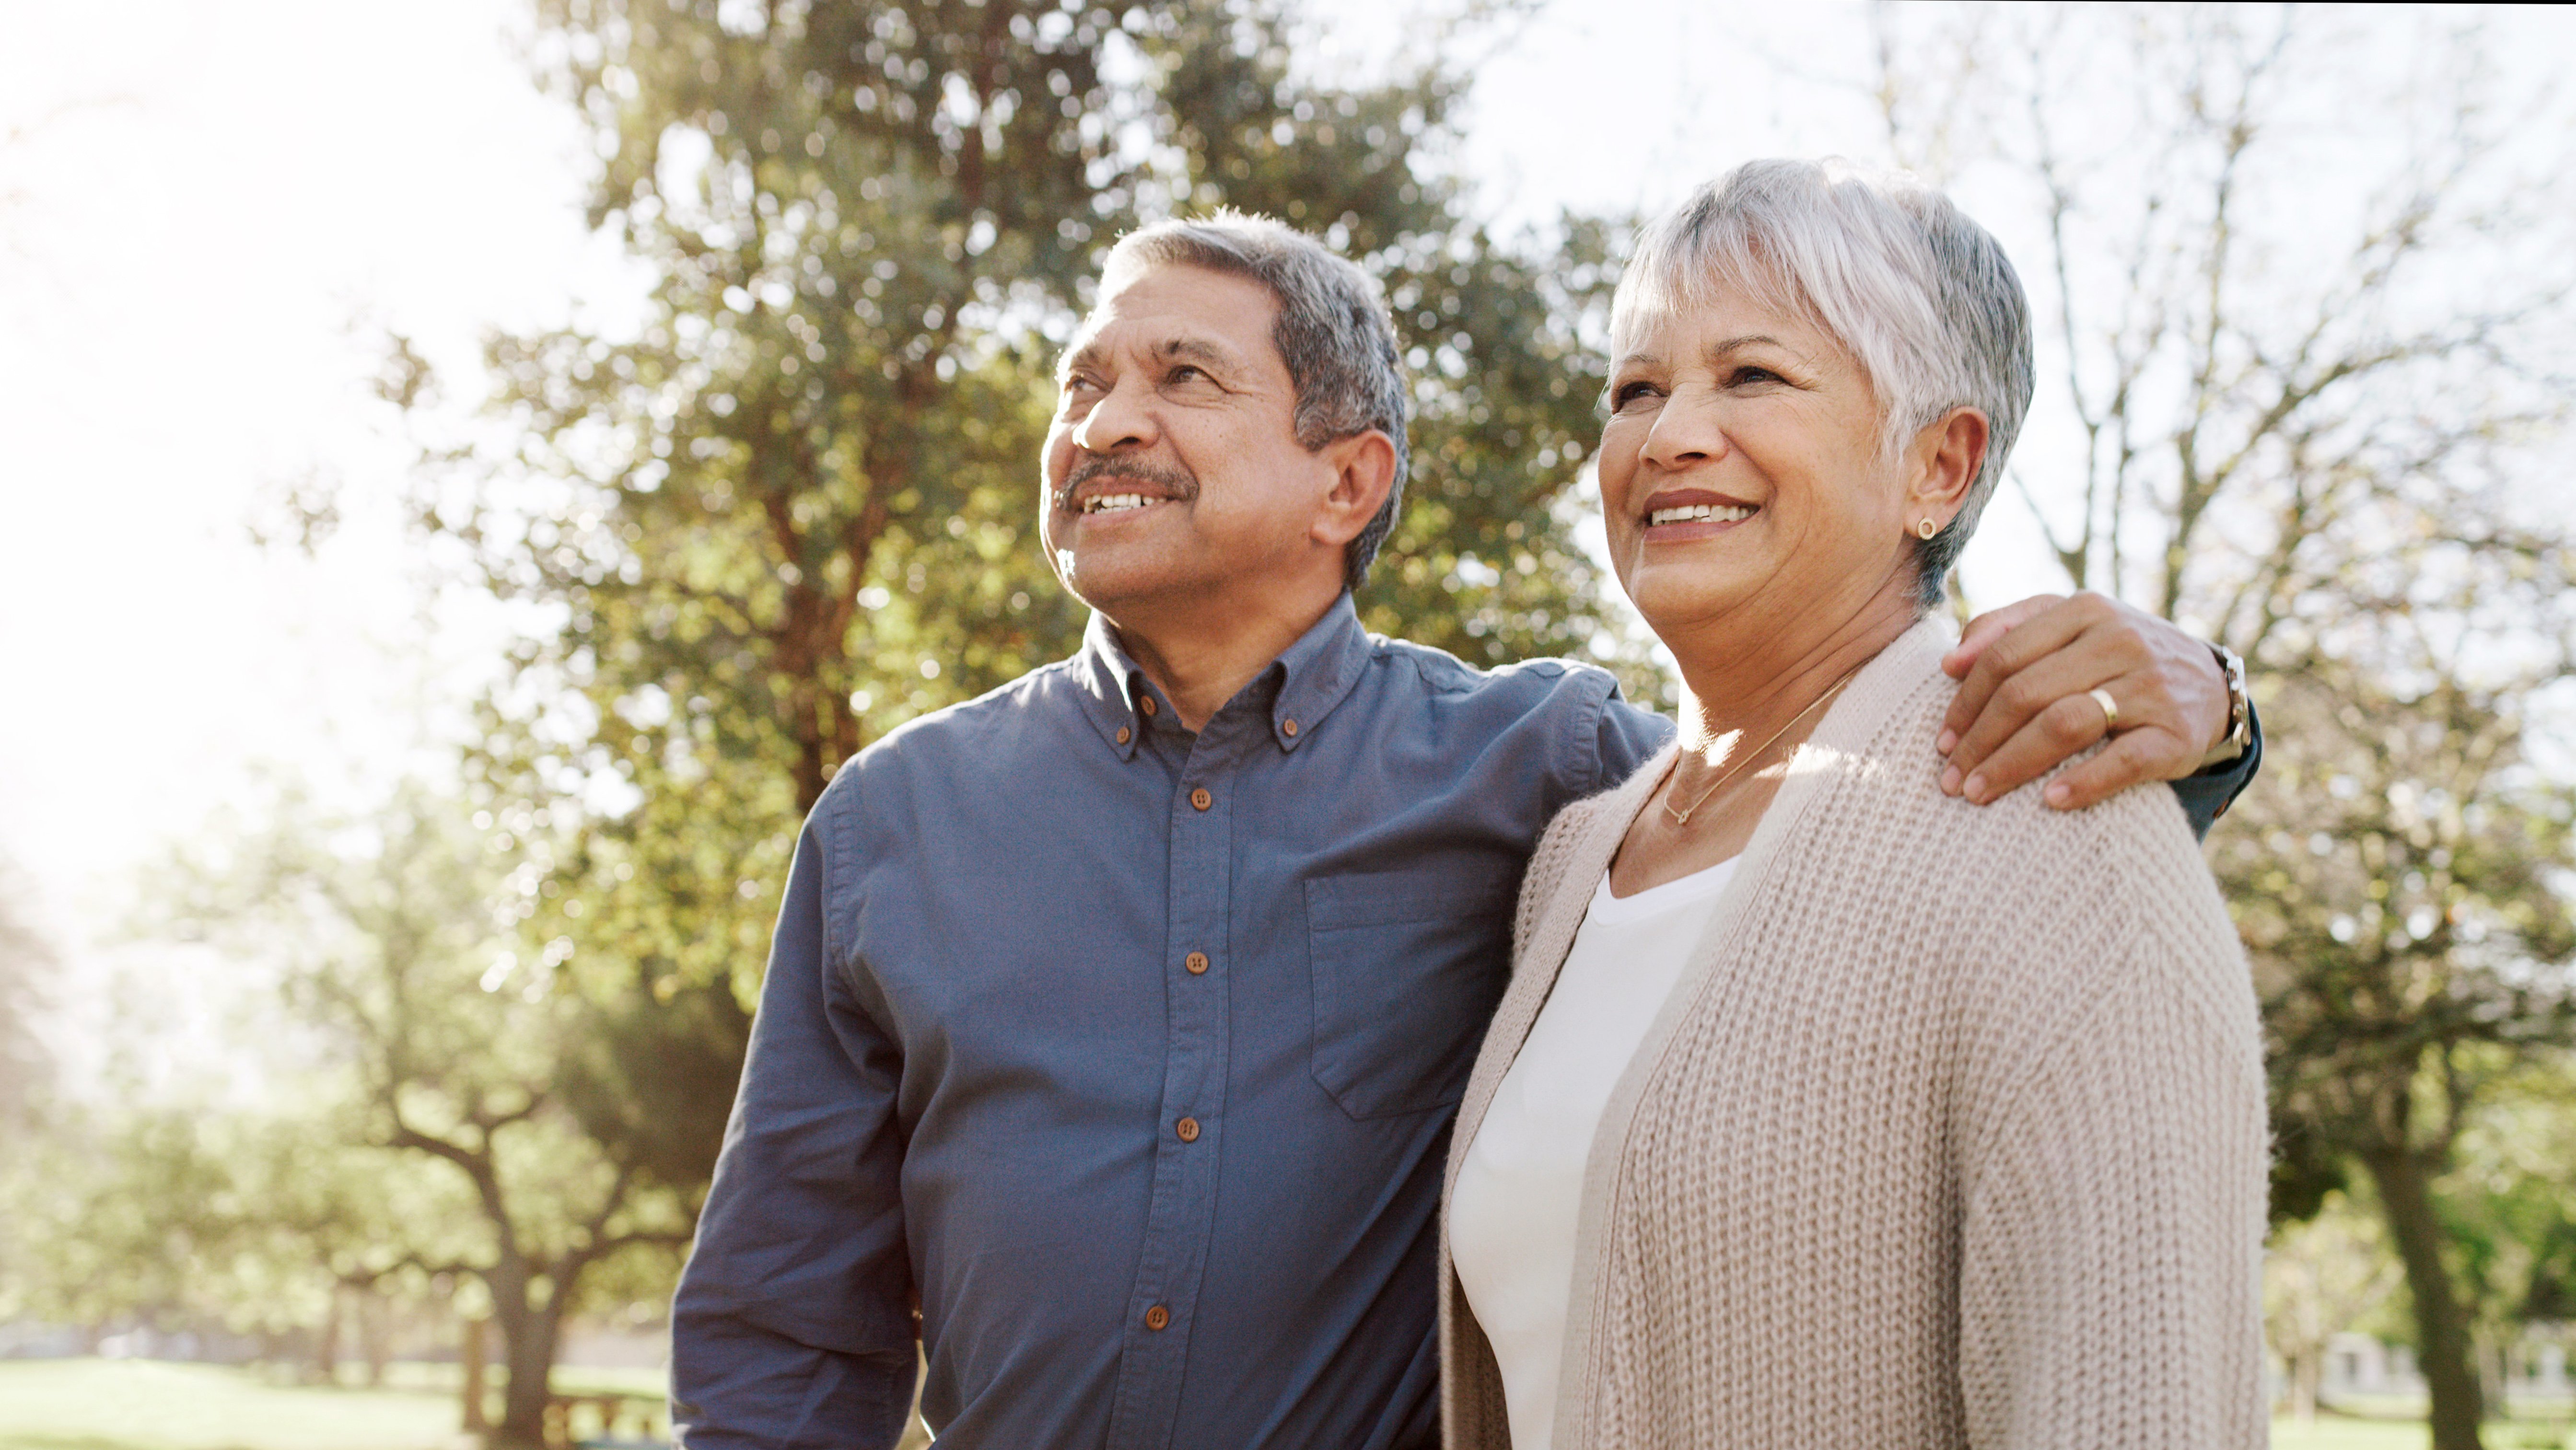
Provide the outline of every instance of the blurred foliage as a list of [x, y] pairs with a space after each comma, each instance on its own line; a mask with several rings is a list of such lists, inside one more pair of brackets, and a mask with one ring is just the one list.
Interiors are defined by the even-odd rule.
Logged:
[[2383, 1305], [2400, 1286], [2402, 1275], [2372, 1206], [2337, 1193], [2320, 1199], [2308, 1215], [2276, 1235], [2264, 1263], [2265, 1340], [2283, 1362], [2291, 1414], [2304, 1421], [2317, 1414], [2326, 1347], [2333, 1336], [2351, 1329]]
[[[1362, 604], [1367, 621], [1488, 663], [1608, 641], [1589, 568], [1556, 505], [1580, 467], [1600, 376], [1580, 330], [1606, 303], [1612, 230], [1569, 220], [1565, 247], [1504, 246], [1475, 223], [1440, 166], [1460, 81], [1434, 68], [1354, 90], [1300, 80], [1288, 66], [1292, 16], [1260, 5], [959, 4], [768, 7], [547, 0], [548, 80], [594, 124], [603, 156], [591, 212], [654, 277], [648, 318], [631, 338], [573, 330], [492, 340], [493, 404], [523, 443], [507, 458], [435, 453], [420, 517], [472, 547], [486, 584], [560, 622], [518, 654], [513, 682], [488, 700], [482, 768], [494, 800], [587, 810], [591, 826], [555, 870], [585, 978], [599, 991], [675, 995], [724, 984], [748, 1002], [795, 826], [841, 761], [902, 720], [985, 691], [1075, 647], [1083, 612], [1055, 586], [1032, 540], [1053, 345], [1070, 330], [1108, 241], [1142, 217], [1232, 204], [1316, 228], [1383, 278], [1420, 384], [1410, 510]], [[384, 389], [399, 404], [435, 396], [419, 359], [398, 347]]]
[[2261, 777], [2212, 836], [2213, 862], [2259, 974], [2281, 1151], [2274, 1173], [2275, 1224], [2317, 1213], [2361, 1170], [2404, 1272], [2439, 1450], [2475, 1447], [2481, 1414], [2471, 1325], [2504, 1263], [2444, 1184], [2464, 1124], [2521, 1065], [2551, 1059], [2573, 1041], [2570, 792], [2530, 763], [2536, 714], [2576, 669], [2576, 554], [2562, 470], [2543, 451], [2570, 416], [2558, 359], [2576, 293], [2564, 183], [2533, 185], [2514, 151], [2533, 137], [2489, 56], [2474, 28], [2423, 12], [2392, 70], [2353, 71], [2349, 13], [2214, 5], [1879, 9], [1880, 101], [1898, 156], [1940, 177], [2001, 176], [2031, 208], [2013, 219], [2043, 244], [2021, 259], [2041, 332], [2041, 408], [2072, 412], [2077, 447], [2017, 465], [2017, 485], [2074, 584], [2128, 592], [2236, 647], [2253, 671], [2270, 741]]
[[93, 1327], [138, 1325], [168, 1332], [215, 1327], [252, 1337], [274, 1354], [307, 1357], [315, 1374], [327, 1374], [337, 1307], [350, 1291], [416, 1304], [436, 1297], [422, 1254], [454, 1251], [455, 1226], [472, 1223], [476, 1210], [459, 1183], [418, 1160], [356, 1147], [326, 1098], [314, 1116], [234, 1109], [91, 1109], [68, 1115], [30, 1146], [0, 1182], [11, 1238], [26, 1249], [0, 1273], [11, 1312], [44, 1321]]
[[2320, 660], [2301, 673], [2267, 680], [2263, 706], [2273, 729], [2263, 789], [2242, 802], [2214, 853], [2265, 996], [2274, 1057], [2276, 1106], [2286, 1129], [2335, 1153], [2449, 1148], [2466, 1102], [2531, 1049], [2560, 1046], [2576, 1036], [2576, 1003], [2569, 1000], [2560, 966], [2576, 953], [2576, 923], [2556, 885], [2576, 863], [2576, 793], [2531, 771], [2520, 758], [2521, 721], [2512, 704], [2454, 681], [2411, 701], [2376, 691], [2367, 675]]
[[[2518, 1079], [2534, 1065], [2562, 1059], [2576, 1027], [2566, 976], [2576, 933], [2561, 886], [2576, 863], [2576, 793], [2539, 777], [2519, 759], [2521, 722], [2511, 702], [2451, 680], [2415, 699], [2393, 697], [2361, 673], [2320, 660], [2303, 673], [2272, 677], [2262, 697], [2270, 734], [2265, 787], [2241, 803], [2214, 853], [2263, 993], [2276, 1120], [2289, 1151], [2275, 1169], [2276, 1192], [2294, 1164], [2319, 1188], [2350, 1164], [2362, 1170], [2407, 1275], [2420, 1361], [2434, 1374], [2445, 1355], [2465, 1388], [2483, 1377], [2490, 1398], [2502, 1377], [2476, 1373], [2520, 1337], [2545, 1255], [2565, 1232], [2563, 1194], [2489, 1182], [2495, 1153], [2463, 1154], [2462, 1134], [2484, 1104], [2519, 1099]], [[2303, 1216], [2315, 1203], [2276, 1193], [2275, 1210]]]
[[54, 949], [30, 919], [33, 894], [12, 862], [0, 857], [0, 1145], [5, 1145], [35, 1122], [41, 1090], [50, 1076], [50, 1067], [33, 1033], [32, 1020], [39, 1004], [43, 980], [55, 967]]
[[2576, 1055], [2553, 1053], [2524, 1059], [2490, 1094], [2491, 1101], [2466, 1123], [2456, 1149], [2457, 1169], [2441, 1195], [2442, 1216], [2468, 1304], [2490, 1402], [2498, 1405], [2513, 1353], [2534, 1332], [2550, 1334], [2564, 1347], [2576, 1324]]
[[[457, 805], [413, 790], [362, 817], [332, 818], [287, 799], [270, 822], [213, 844], [166, 875], [156, 896], [165, 931], [214, 943], [239, 960], [276, 962], [291, 1019], [312, 1038], [311, 1111], [258, 1141], [207, 1155], [205, 1173], [266, 1173], [227, 1194], [197, 1188], [140, 1196], [135, 1213], [181, 1215], [163, 1228], [222, 1245], [271, 1240], [343, 1286], [373, 1286], [397, 1272], [441, 1282], [472, 1275], [501, 1333], [509, 1374], [500, 1442], [536, 1444], [561, 1330], [604, 1265], [641, 1254], [669, 1267], [686, 1241], [705, 1167], [694, 1146], [671, 1150], [661, 1122], [637, 1126], [658, 1104], [632, 1095], [629, 1071], [601, 1065], [627, 1029], [619, 1011], [552, 987], [563, 953], [542, 949], [529, 961], [510, 949], [521, 891], [540, 890], [528, 836], [537, 822], [469, 822]], [[198, 1227], [188, 1216], [227, 1202], [243, 1205]], [[200, 1244], [186, 1262], [208, 1261]]]

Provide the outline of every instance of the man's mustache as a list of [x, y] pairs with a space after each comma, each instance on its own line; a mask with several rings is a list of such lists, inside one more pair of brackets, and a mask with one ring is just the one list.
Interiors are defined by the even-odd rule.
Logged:
[[1085, 455], [1075, 464], [1066, 481], [1051, 497], [1051, 506], [1061, 511], [1074, 508], [1074, 494], [1087, 482], [1106, 476], [1135, 480], [1164, 490], [1173, 501], [1191, 501], [1199, 495], [1199, 484], [1193, 475], [1184, 470], [1105, 455]]

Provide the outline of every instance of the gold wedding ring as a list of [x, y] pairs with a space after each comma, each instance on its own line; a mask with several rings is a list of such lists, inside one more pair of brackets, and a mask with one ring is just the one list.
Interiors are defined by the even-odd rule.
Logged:
[[2091, 699], [2099, 705], [2106, 717], [2105, 726], [2106, 735], [2116, 730], [2119, 717], [2119, 711], [2113, 698], [2105, 688], [2096, 687], [2087, 692]]

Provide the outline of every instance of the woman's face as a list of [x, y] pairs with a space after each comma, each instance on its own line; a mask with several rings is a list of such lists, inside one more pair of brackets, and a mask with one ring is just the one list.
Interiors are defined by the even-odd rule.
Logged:
[[1791, 644], [1816, 631], [1846, 624], [1893, 580], [1910, 588], [1907, 500], [1896, 461], [1881, 458], [1878, 404], [1864, 370], [1829, 334], [1810, 322], [1772, 312], [1731, 287], [1708, 300], [1639, 326], [1614, 362], [1598, 465], [1609, 547], [1619, 580], [1649, 622], [1667, 642], [1721, 624], [1738, 645]]

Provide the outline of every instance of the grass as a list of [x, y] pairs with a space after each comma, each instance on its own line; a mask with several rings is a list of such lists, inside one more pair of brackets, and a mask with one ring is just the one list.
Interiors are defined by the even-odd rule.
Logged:
[[[2355, 1418], [2327, 1414], [2306, 1425], [2288, 1418], [2274, 1420], [2271, 1450], [2427, 1450], [2430, 1436], [2420, 1420]], [[2484, 1427], [2482, 1439], [2488, 1450], [2561, 1450], [2571, 1444], [2569, 1422], [2553, 1418], [2490, 1423]]]
[[247, 1370], [210, 1365], [78, 1359], [0, 1362], [0, 1450], [449, 1450], [458, 1441], [459, 1413], [455, 1396], [421, 1389], [381, 1391], [281, 1384]]
[[2286, 1417], [2274, 1421], [2271, 1442], [2272, 1450], [2427, 1450], [2430, 1435], [2421, 1423], [2347, 1419], [2323, 1415], [2307, 1425]]
[[[396, 1364], [382, 1390], [288, 1384], [255, 1370], [194, 1364], [79, 1359], [0, 1362], [0, 1450], [459, 1450], [458, 1371], [454, 1365]], [[2425, 1450], [2429, 1439], [2421, 1423], [2325, 1415], [2309, 1425], [2283, 1418], [2273, 1425], [2273, 1450]], [[659, 1371], [569, 1369], [555, 1377], [558, 1393], [661, 1392]], [[2569, 1443], [2564, 1420], [2489, 1425], [2485, 1439], [2490, 1450], [2558, 1450]]]

